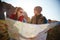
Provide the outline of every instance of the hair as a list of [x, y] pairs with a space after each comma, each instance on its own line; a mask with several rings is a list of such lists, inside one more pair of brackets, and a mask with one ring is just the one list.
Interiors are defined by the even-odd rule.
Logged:
[[24, 10], [20, 7], [16, 7], [15, 10], [16, 15], [15, 20], [18, 20], [17, 15], [17, 14], [19, 10]]
[[16, 7], [16, 9], [17, 11], [22, 10], [24, 10], [20, 7]]
[[15, 13], [16, 13], [20, 10], [24, 10], [20, 7], [16, 7], [15, 9]]
[[42, 7], [41, 6], [37, 6], [33, 9], [41, 12], [42, 11]]

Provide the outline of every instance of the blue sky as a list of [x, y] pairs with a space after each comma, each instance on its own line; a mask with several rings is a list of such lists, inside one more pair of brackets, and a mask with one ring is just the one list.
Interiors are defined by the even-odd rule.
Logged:
[[60, 0], [1, 0], [11, 4], [15, 7], [17, 6], [18, 7], [22, 7], [27, 13], [30, 18], [34, 15], [34, 14], [33, 10], [35, 6], [41, 6], [43, 9], [42, 14], [48, 19], [56, 20], [60, 21]]

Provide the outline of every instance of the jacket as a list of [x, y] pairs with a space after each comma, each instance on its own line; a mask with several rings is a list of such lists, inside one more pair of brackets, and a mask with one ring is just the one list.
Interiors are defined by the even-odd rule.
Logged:
[[33, 16], [31, 20], [31, 23], [34, 24], [43, 24], [47, 23], [47, 19], [41, 14], [37, 16]]

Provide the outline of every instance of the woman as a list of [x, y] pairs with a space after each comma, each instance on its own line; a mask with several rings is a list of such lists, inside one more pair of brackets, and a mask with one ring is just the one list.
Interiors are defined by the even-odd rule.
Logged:
[[26, 20], [24, 16], [24, 10], [20, 7], [16, 7], [16, 9], [14, 13], [10, 15], [10, 18], [16, 20], [23, 22], [26, 22]]

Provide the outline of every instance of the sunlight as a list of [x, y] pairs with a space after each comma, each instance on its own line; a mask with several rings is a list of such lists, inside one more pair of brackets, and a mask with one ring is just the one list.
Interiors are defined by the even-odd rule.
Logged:
[[34, 15], [34, 11], [33, 10], [35, 6], [41, 6], [43, 9], [42, 13], [47, 19], [58, 20], [60, 21], [60, 15], [59, 17], [60, 13], [59, 9], [60, 11], [59, 6], [59, 1], [57, 0], [44, 0], [46, 1], [42, 0], [32, 0], [34, 1], [30, 0], [11, 0], [13, 1], [9, 0], [1, 0], [11, 4], [15, 7], [17, 6], [18, 7], [22, 7], [27, 13], [30, 18]]

